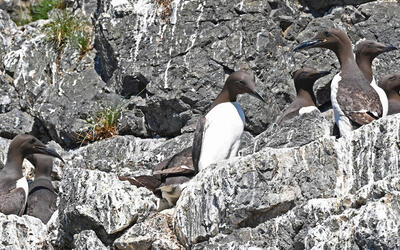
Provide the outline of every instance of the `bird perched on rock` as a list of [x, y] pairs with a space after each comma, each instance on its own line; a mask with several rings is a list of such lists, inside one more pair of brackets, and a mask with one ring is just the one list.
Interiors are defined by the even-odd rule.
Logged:
[[236, 156], [239, 148], [241, 136], [243, 132], [245, 123], [245, 116], [240, 106], [236, 101], [238, 95], [247, 93], [259, 99], [265, 103], [265, 101], [260, 94], [256, 92], [254, 78], [248, 73], [244, 71], [236, 71], [228, 77], [221, 92], [211, 105], [209, 112], [199, 120], [195, 133], [192, 150], [193, 164], [195, 169], [202, 170], [212, 164], [222, 160], [231, 158]]
[[229, 76], [221, 92], [216, 99], [211, 105], [210, 111], [205, 116], [201, 118], [196, 129], [193, 146], [185, 149], [172, 157], [164, 161], [157, 165], [153, 172], [153, 176], [141, 176], [130, 178], [120, 177], [121, 180], [127, 180], [131, 183], [137, 186], [144, 186], [151, 190], [157, 195], [165, 200], [165, 204], [159, 203], [159, 209], [175, 205], [182, 191], [186, 186], [188, 181], [200, 171], [213, 163], [236, 156], [240, 142], [240, 138], [244, 128], [245, 118], [242, 110], [236, 101], [238, 95], [248, 93], [265, 102], [261, 96], [255, 90], [254, 79], [247, 73], [243, 71], [237, 71]]
[[120, 180], [126, 180], [138, 187], [145, 187], [152, 191], [160, 199], [158, 205], [158, 210], [162, 210], [174, 206], [184, 188], [185, 188], [188, 181], [197, 174], [197, 170], [193, 167], [192, 156], [192, 147], [189, 147], [176, 154], [170, 158], [168, 158], [160, 163], [155, 167], [151, 176], [147, 175], [138, 176], [129, 178], [130, 177], [119, 177]]
[[400, 89], [400, 73], [397, 73], [393, 74], [385, 75], [380, 82], [379, 85], [385, 92], [388, 98], [388, 115], [399, 113], [400, 113], [400, 97], [399, 93]]
[[381, 102], [382, 108], [382, 117], [386, 116], [388, 112], [388, 100], [386, 95], [384, 91], [377, 85], [372, 72], [372, 63], [375, 58], [379, 55], [386, 52], [397, 50], [397, 48], [391, 45], [387, 45], [376, 41], [368, 40], [363, 40], [357, 44], [355, 49], [356, 61], [360, 69], [364, 75], [378, 94]]
[[329, 74], [329, 71], [318, 71], [314, 69], [310, 68], [302, 68], [295, 71], [293, 75], [293, 78], [297, 95], [295, 99], [288, 107], [277, 121], [278, 125], [282, 123], [283, 121], [288, 120], [296, 116], [313, 111], [318, 109], [315, 104], [316, 100], [313, 90], [313, 86], [316, 80], [320, 78]]
[[347, 136], [353, 129], [377, 119], [382, 116], [383, 112], [379, 97], [377, 93], [370, 84], [368, 80], [361, 71], [356, 62], [352, 50], [352, 44], [349, 38], [345, 32], [339, 29], [330, 29], [318, 33], [314, 38], [309, 41], [303, 42], [293, 49], [295, 51], [308, 48], [324, 48], [332, 50], [336, 55], [340, 63], [340, 71], [333, 79], [331, 85], [331, 100], [334, 111], [335, 121], [338, 126], [342, 136]]
[[8, 149], [6, 165], [0, 172], [0, 212], [7, 214], [16, 214], [21, 216], [24, 212], [28, 194], [28, 182], [22, 174], [22, 164], [27, 155], [32, 154], [43, 154], [56, 157], [62, 160], [61, 156], [55, 151], [47, 147], [40, 141], [32, 135], [27, 135], [23, 134], [15, 137], [11, 142]]
[[57, 208], [56, 205], [57, 195], [51, 181], [51, 174], [53, 166], [53, 158], [49, 156], [37, 154], [34, 154], [27, 157], [27, 158], [35, 167], [35, 175], [34, 182], [29, 185], [29, 191], [27, 203], [26, 214], [39, 218], [42, 222], [46, 224], [49, 220], [54, 212]]

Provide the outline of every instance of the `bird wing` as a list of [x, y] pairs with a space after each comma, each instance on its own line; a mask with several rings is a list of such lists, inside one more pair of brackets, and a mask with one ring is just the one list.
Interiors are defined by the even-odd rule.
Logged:
[[343, 112], [349, 119], [358, 124], [361, 125], [367, 124], [377, 119], [382, 116], [382, 106], [380, 101], [379, 96], [373, 88], [369, 87], [366, 91], [357, 86], [351, 85], [341, 80], [339, 83], [337, 98], [338, 103]]
[[24, 212], [26, 203], [25, 202], [25, 192], [23, 188], [18, 188], [11, 190], [9, 193], [1, 195], [0, 198], [0, 212], [1, 212], [7, 215], [8, 214], [16, 214], [20, 216], [22, 216], [23, 212]]
[[198, 171], [198, 164], [200, 159], [202, 143], [204, 131], [205, 121], [206, 123], [206, 119], [203, 115], [198, 122], [197, 125], [194, 135], [194, 137], [192, 149], [192, 156], [193, 166], [196, 171]]
[[128, 181], [133, 185], [137, 186], [138, 187], [145, 187], [151, 191], [155, 192], [155, 189], [159, 187], [161, 183], [160, 179], [153, 176], [143, 175], [129, 178], [131, 177], [118, 176], [118, 178], [122, 181]]
[[196, 173], [196, 170], [193, 165], [192, 156], [192, 147], [189, 147], [185, 149], [176, 154], [172, 157], [160, 163], [160, 164], [156, 166], [153, 172], [154, 175], [162, 175], [177, 174], [179, 175], [192, 174]]

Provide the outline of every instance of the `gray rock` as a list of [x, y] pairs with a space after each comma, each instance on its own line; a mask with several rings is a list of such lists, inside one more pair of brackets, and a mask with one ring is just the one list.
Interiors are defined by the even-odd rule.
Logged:
[[284, 21], [278, 21], [282, 15], [295, 14], [298, 5], [279, 2], [273, 5], [277, 23], [270, 19], [273, 10], [267, 0], [256, 4], [252, 2], [235, 1], [207, 3], [200, 1], [173, 1], [170, 6], [171, 15], [163, 19], [162, 8], [149, 1], [130, 0], [125, 2], [116, 2], [100, 1], [99, 12], [96, 21], [96, 47], [99, 52], [99, 56], [103, 79], [114, 89], [122, 89], [126, 79], [137, 79], [137, 75], [142, 76], [140, 81], [131, 81], [132, 84], [145, 86], [148, 93], [145, 107], [140, 108], [145, 115], [150, 129], [155, 134], [163, 136], [175, 136], [185, 131], [188, 124], [193, 124], [191, 117], [205, 112], [222, 87], [226, 75], [240, 68], [250, 68], [256, 75], [256, 84], [269, 104], [268, 109], [256, 99], [249, 97], [244, 97], [239, 100], [247, 117], [247, 129], [253, 133], [260, 133], [276, 118], [285, 104], [285, 98], [294, 91], [289, 88], [290, 73], [285, 64], [275, 64], [283, 56], [285, 62], [292, 63], [287, 48], [281, 47], [286, 44], [281, 35], [282, 30], [280, 26]]
[[312, 228], [308, 231], [304, 241], [306, 248], [330, 248], [341, 247], [360, 249], [370, 248], [377, 249], [396, 249], [400, 247], [400, 241], [398, 236], [400, 231], [400, 224], [398, 219], [398, 215], [400, 211], [399, 201], [400, 181], [399, 175], [373, 183], [359, 191], [351, 201], [354, 206], [338, 214], [333, 214], [321, 223]]
[[68, 155], [64, 156], [68, 166], [85, 169], [95, 169], [107, 172], [112, 172], [121, 175], [133, 175], [150, 174], [154, 164], [157, 163], [157, 157], [151, 152], [164, 143], [165, 139], [142, 139], [131, 136], [117, 136], [109, 139], [99, 141], [72, 151]]
[[311, 113], [307, 113], [303, 115], [295, 117], [282, 123], [281, 125], [274, 124], [265, 131], [254, 138], [250, 145], [239, 152], [240, 155], [248, 155], [259, 151], [265, 147], [279, 148], [290, 147], [295, 147], [302, 146], [324, 137], [328, 137], [332, 135], [334, 122], [332, 118], [328, 120], [318, 111], [314, 111]]
[[21, 217], [14, 215], [5, 215], [0, 212], [0, 248], [9, 250], [22, 249], [45, 249], [49, 246], [46, 243], [47, 228], [39, 219], [29, 216], [25, 215]]
[[17, 109], [14, 109], [9, 112], [5, 113], [0, 113], [0, 136], [6, 138], [12, 139], [13, 138], [17, 135], [31, 132], [34, 124], [34, 118], [32, 117], [28, 114]]
[[63, 233], [63, 241], [65, 246], [69, 247], [73, 235], [79, 233], [84, 230], [94, 230], [102, 242], [109, 244], [126, 229], [137, 223], [144, 221], [156, 208], [156, 197], [148, 190], [144, 188], [137, 188], [126, 181], [119, 181], [116, 175], [95, 170], [88, 170], [77, 168], [65, 168], [60, 187], [60, 201], [59, 210], [64, 212], [59, 214], [59, 218]]
[[114, 242], [114, 247], [117, 249], [176, 249], [183, 250], [184, 248], [178, 241], [173, 231], [172, 219], [173, 219], [171, 215], [164, 213], [157, 213], [147, 218], [144, 222], [137, 224], [133, 226], [119, 238]]
[[[332, 137], [323, 137], [302, 147], [275, 149], [266, 147], [257, 153], [211, 166], [197, 175], [183, 192], [177, 203], [177, 209], [175, 217], [175, 230], [179, 239], [188, 246], [207, 240], [219, 234], [230, 234], [236, 230], [249, 227], [255, 228], [264, 223], [275, 223], [273, 219], [281, 216], [291, 211], [301, 214], [303, 210], [298, 207], [314, 199], [325, 198], [335, 199], [354, 194], [365, 186], [399, 172], [399, 164], [397, 156], [399, 152], [397, 145], [400, 139], [398, 133], [400, 115], [390, 117], [376, 121], [353, 132], [351, 138], [336, 140]], [[300, 223], [296, 225], [289, 225], [291, 231], [287, 238], [293, 242], [288, 245], [293, 244], [297, 233], [304, 233], [296, 227], [306, 226]], [[276, 233], [282, 238], [286, 231], [285, 227]], [[300, 221], [302, 216], [296, 216]]]
[[35, 116], [39, 118], [46, 128], [52, 139], [61, 145], [69, 148], [78, 146], [80, 143], [80, 139], [79, 135], [83, 135], [87, 132], [91, 132], [89, 124], [86, 120], [95, 116], [95, 113], [109, 107], [118, 107], [120, 99], [117, 95], [105, 93], [103, 89], [104, 83], [93, 69], [89, 69], [79, 73], [72, 73], [64, 76], [52, 86], [45, 89], [34, 105], [33, 109]]
[[74, 248], [72, 249], [81, 250], [90, 250], [94, 249], [99, 250], [106, 250], [111, 248], [105, 246], [97, 237], [94, 231], [90, 230], [85, 230], [77, 234], [74, 235], [74, 242], [73, 240]]

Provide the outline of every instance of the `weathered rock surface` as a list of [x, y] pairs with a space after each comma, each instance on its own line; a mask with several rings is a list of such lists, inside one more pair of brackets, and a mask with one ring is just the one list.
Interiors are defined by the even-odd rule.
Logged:
[[75, 233], [73, 242], [74, 248], [72, 249], [83, 250], [90, 250], [94, 249], [99, 250], [105, 250], [109, 249], [108, 247], [104, 246], [104, 245], [97, 237], [94, 231], [90, 230], [85, 230], [76, 235]]
[[173, 231], [172, 216], [168, 214], [164, 213], [159, 213], [151, 216], [147, 218], [144, 222], [137, 224], [133, 226], [119, 238], [114, 242], [115, 249], [180, 249], [185, 249], [178, 241]]
[[116, 175], [95, 170], [88, 170], [77, 168], [66, 168], [64, 172], [60, 187], [60, 201], [59, 210], [64, 211], [58, 215], [65, 233], [64, 237], [69, 237], [84, 230], [95, 230], [102, 241], [110, 243], [117, 235], [125, 229], [137, 223], [144, 221], [156, 208], [156, 198], [151, 192], [144, 188], [137, 188], [126, 181], [125, 182], [119, 181]]
[[330, 112], [328, 112], [327, 117], [322, 114], [318, 111], [314, 111], [311, 113], [307, 113], [303, 115], [295, 117], [282, 123], [281, 125], [273, 124], [265, 131], [257, 136], [248, 143], [247, 147], [239, 151], [239, 155], [248, 155], [259, 151], [265, 147], [279, 148], [301, 146], [312, 142], [320, 138], [333, 135], [333, 127], [334, 123]]
[[[338, 140], [332, 136], [332, 122], [330, 106], [330, 80], [338, 71], [339, 64], [334, 54], [325, 50], [315, 49], [294, 53], [290, 50], [298, 43], [309, 39], [322, 28], [338, 27], [346, 30], [353, 43], [365, 38], [399, 46], [400, 34], [399, 3], [384, 0], [361, 4], [369, 0], [298, 1], [278, 0], [247, 1], [185, 0], [161, 1], [146, 0], [102, 1], [90, 0], [66, 1], [76, 15], [85, 15], [93, 24], [91, 45], [95, 47], [83, 55], [69, 43], [59, 52], [47, 40], [42, 28], [52, 20], [40, 20], [17, 28], [8, 13], [15, 14], [14, 6], [27, 1], [0, 1], [0, 34], [0, 169], [5, 160], [10, 137], [18, 133], [32, 133], [58, 151], [67, 162], [55, 161], [52, 176], [60, 195], [59, 211], [45, 229], [31, 217], [0, 216], [0, 232], [8, 231], [0, 241], [8, 249], [43, 249], [91, 249], [130, 248], [179, 249], [190, 246], [194, 249], [247, 249], [252, 247], [286, 249], [350, 248], [399, 249], [399, 162], [399, 116], [383, 119], [357, 130], [351, 138]], [[255, 75], [257, 88], [267, 101], [266, 105], [248, 95], [237, 98], [246, 115], [246, 129], [241, 147], [242, 156], [227, 162], [221, 162], [199, 174], [190, 184], [179, 201], [176, 213], [172, 216], [154, 212], [156, 199], [149, 191], [118, 180], [117, 175], [130, 176], [151, 173], [154, 165], [191, 145], [197, 120], [203, 114], [221, 89], [227, 75], [238, 69], [250, 69]], [[272, 124], [295, 96], [291, 73], [302, 66], [331, 71], [331, 75], [316, 82], [314, 90], [322, 111], [298, 117], [278, 127]], [[123, 109], [118, 121], [119, 136], [87, 145], [81, 145], [79, 134], [83, 135], [91, 129], [89, 121], [98, 111], [111, 106]], [[377, 82], [385, 74], [398, 71], [400, 50], [378, 56], [372, 68]], [[31, 179], [33, 167], [25, 160], [24, 174]], [[60, 10], [50, 12], [50, 18], [57, 16]]]
[[[339, 200], [345, 196], [353, 195], [366, 186], [392, 175], [398, 176], [399, 170], [398, 154], [400, 150], [398, 146], [400, 122], [400, 115], [378, 120], [355, 131], [351, 138], [335, 140], [334, 137], [323, 137], [302, 147], [275, 149], [266, 147], [257, 153], [212, 166], [198, 174], [185, 190], [177, 204], [177, 209], [175, 219], [175, 229], [180, 240], [188, 246], [204, 241], [221, 234], [230, 234], [243, 228], [255, 228], [264, 223], [275, 223], [278, 218], [290, 219], [284, 216], [291, 211], [299, 210], [298, 213], [304, 213], [304, 209], [298, 209], [312, 200], [321, 201], [331, 198]], [[293, 225], [291, 229], [291, 234], [286, 237], [287, 247], [294, 247], [299, 228]], [[321, 203], [331, 209], [335, 208], [335, 203]], [[273, 238], [286, 234], [282, 228]], [[301, 227], [311, 227], [303, 223]], [[394, 205], [398, 202], [395, 198]], [[356, 213], [365, 213], [361, 211]]]
[[9, 250], [20, 249], [44, 249], [48, 246], [46, 242], [47, 230], [46, 226], [40, 221], [40, 219], [25, 215], [21, 217], [14, 215], [5, 215], [0, 212], [0, 248]]

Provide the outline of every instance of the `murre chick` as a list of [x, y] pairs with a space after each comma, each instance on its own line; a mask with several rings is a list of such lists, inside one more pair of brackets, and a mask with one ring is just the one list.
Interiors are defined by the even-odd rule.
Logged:
[[51, 174], [53, 166], [53, 158], [49, 156], [37, 154], [31, 155], [26, 157], [35, 167], [35, 175], [34, 182], [29, 185], [29, 191], [27, 203], [26, 214], [32, 216], [39, 218], [43, 223], [47, 224], [52, 215], [57, 208], [56, 204], [57, 198], [57, 194], [52, 184]]
[[175, 205], [182, 191], [186, 186], [188, 181], [197, 174], [197, 170], [193, 167], [192, 154], [192, 147], [189, 147], [161, 162], [154, 168], [153, 175], [145, 175], [133, 177], [119, 177], [120, 180], [126, 180], [138, 187], [145, 187], [151, 191], [160, 199], [158, 203], [158, 211], [171, 207]]
[[206, 115], [200, 118], [195, 132], [192, 150], [192, 155], [194, 168], [200, 171], [212, 164], [222, 160], [231, 158], [236, 156], [239, 148], [241, 136], [244, 129], [245, 121], [245, 116], [240, 106], [236, 101], [238, 95], [247, 93], [257, 98], [265, 103], [265, 100], [256, 91], [253, 77], [248, 73], [244, 71], [236, 71], [228, 77], [221, 92], [211, 105], [210, 109]]
[[378, 94], [381, 102], [382, 108], [382, 117], [386, 116], [388, 112], [388, 99], [383, 89], [382, 89], [377, 85], [375, 80], [373, 76], [372, 67], [372, 63], [375, 58], [379, 55], [386, 52], [397, 50], [397, 48], [391, 45], [387, 45], [376, 41], [370, 40], [363, 40], [356, 45], [355, 49], [356, 61], [360, 69], [364, 75]]
[[331, 100], [334, 112], [335, 121], [339, 128], [341, 136], [348, 136], [353, 129], [369, 123], [381, 117], [383, 112], [379, 97], [375, 90], [370, 86], [370, 82], [364, 75], [359, 68], [355, 60], [352, 50], [352, 44], [349, 38], [345, 32], [339, 29], [330, 29], [318, 33], [314, 38], [309, 41], [303, 42], [293, 49], [293, 51], [309, 48], [324, 48], [332, 50], [336, 55], [340, 63], [340, 71], [333, 79], [331, 85]]
[[28, 184], [26, 179], [22, 174], [22, 164], [25, 157], [30, 154], [43, 154], [56, 157], [62, 160], [61, 156], [55, 151], [47, 147], [40, 141], [38, 139], [31, 135], [22, 134], [15, 137], [11, 142], [8, 149], [7, 160], [4, 168], [0, 172], [0, 211], [6, 215], [11, 214], [22, 215], [25, 209], [28, 195]]
[[316, 104], [316, 99], [313, 90], [313, 86], [316, 80], [320, 78], [329, 74], [329, 71], [318, 71], [314, 69], [310, 68], [303, 68], [296, 70], [293, 74], [293, 78], [297, 96], [293, 102], [287, 107], [279, 119], [278, 118], [277, 124], [280, 125], [284, 121], [291, 119], [299, 115], [310, 112], [317, 109]]
[[400, 87], [400, 73], [394, 73], [396, 74], [391, 74], [385, 75], [379, 83], [379, 85], [385, 92], [388, 98], [388, 115], [399, 113], [400, 113], [400, 93], [399, 95]]

